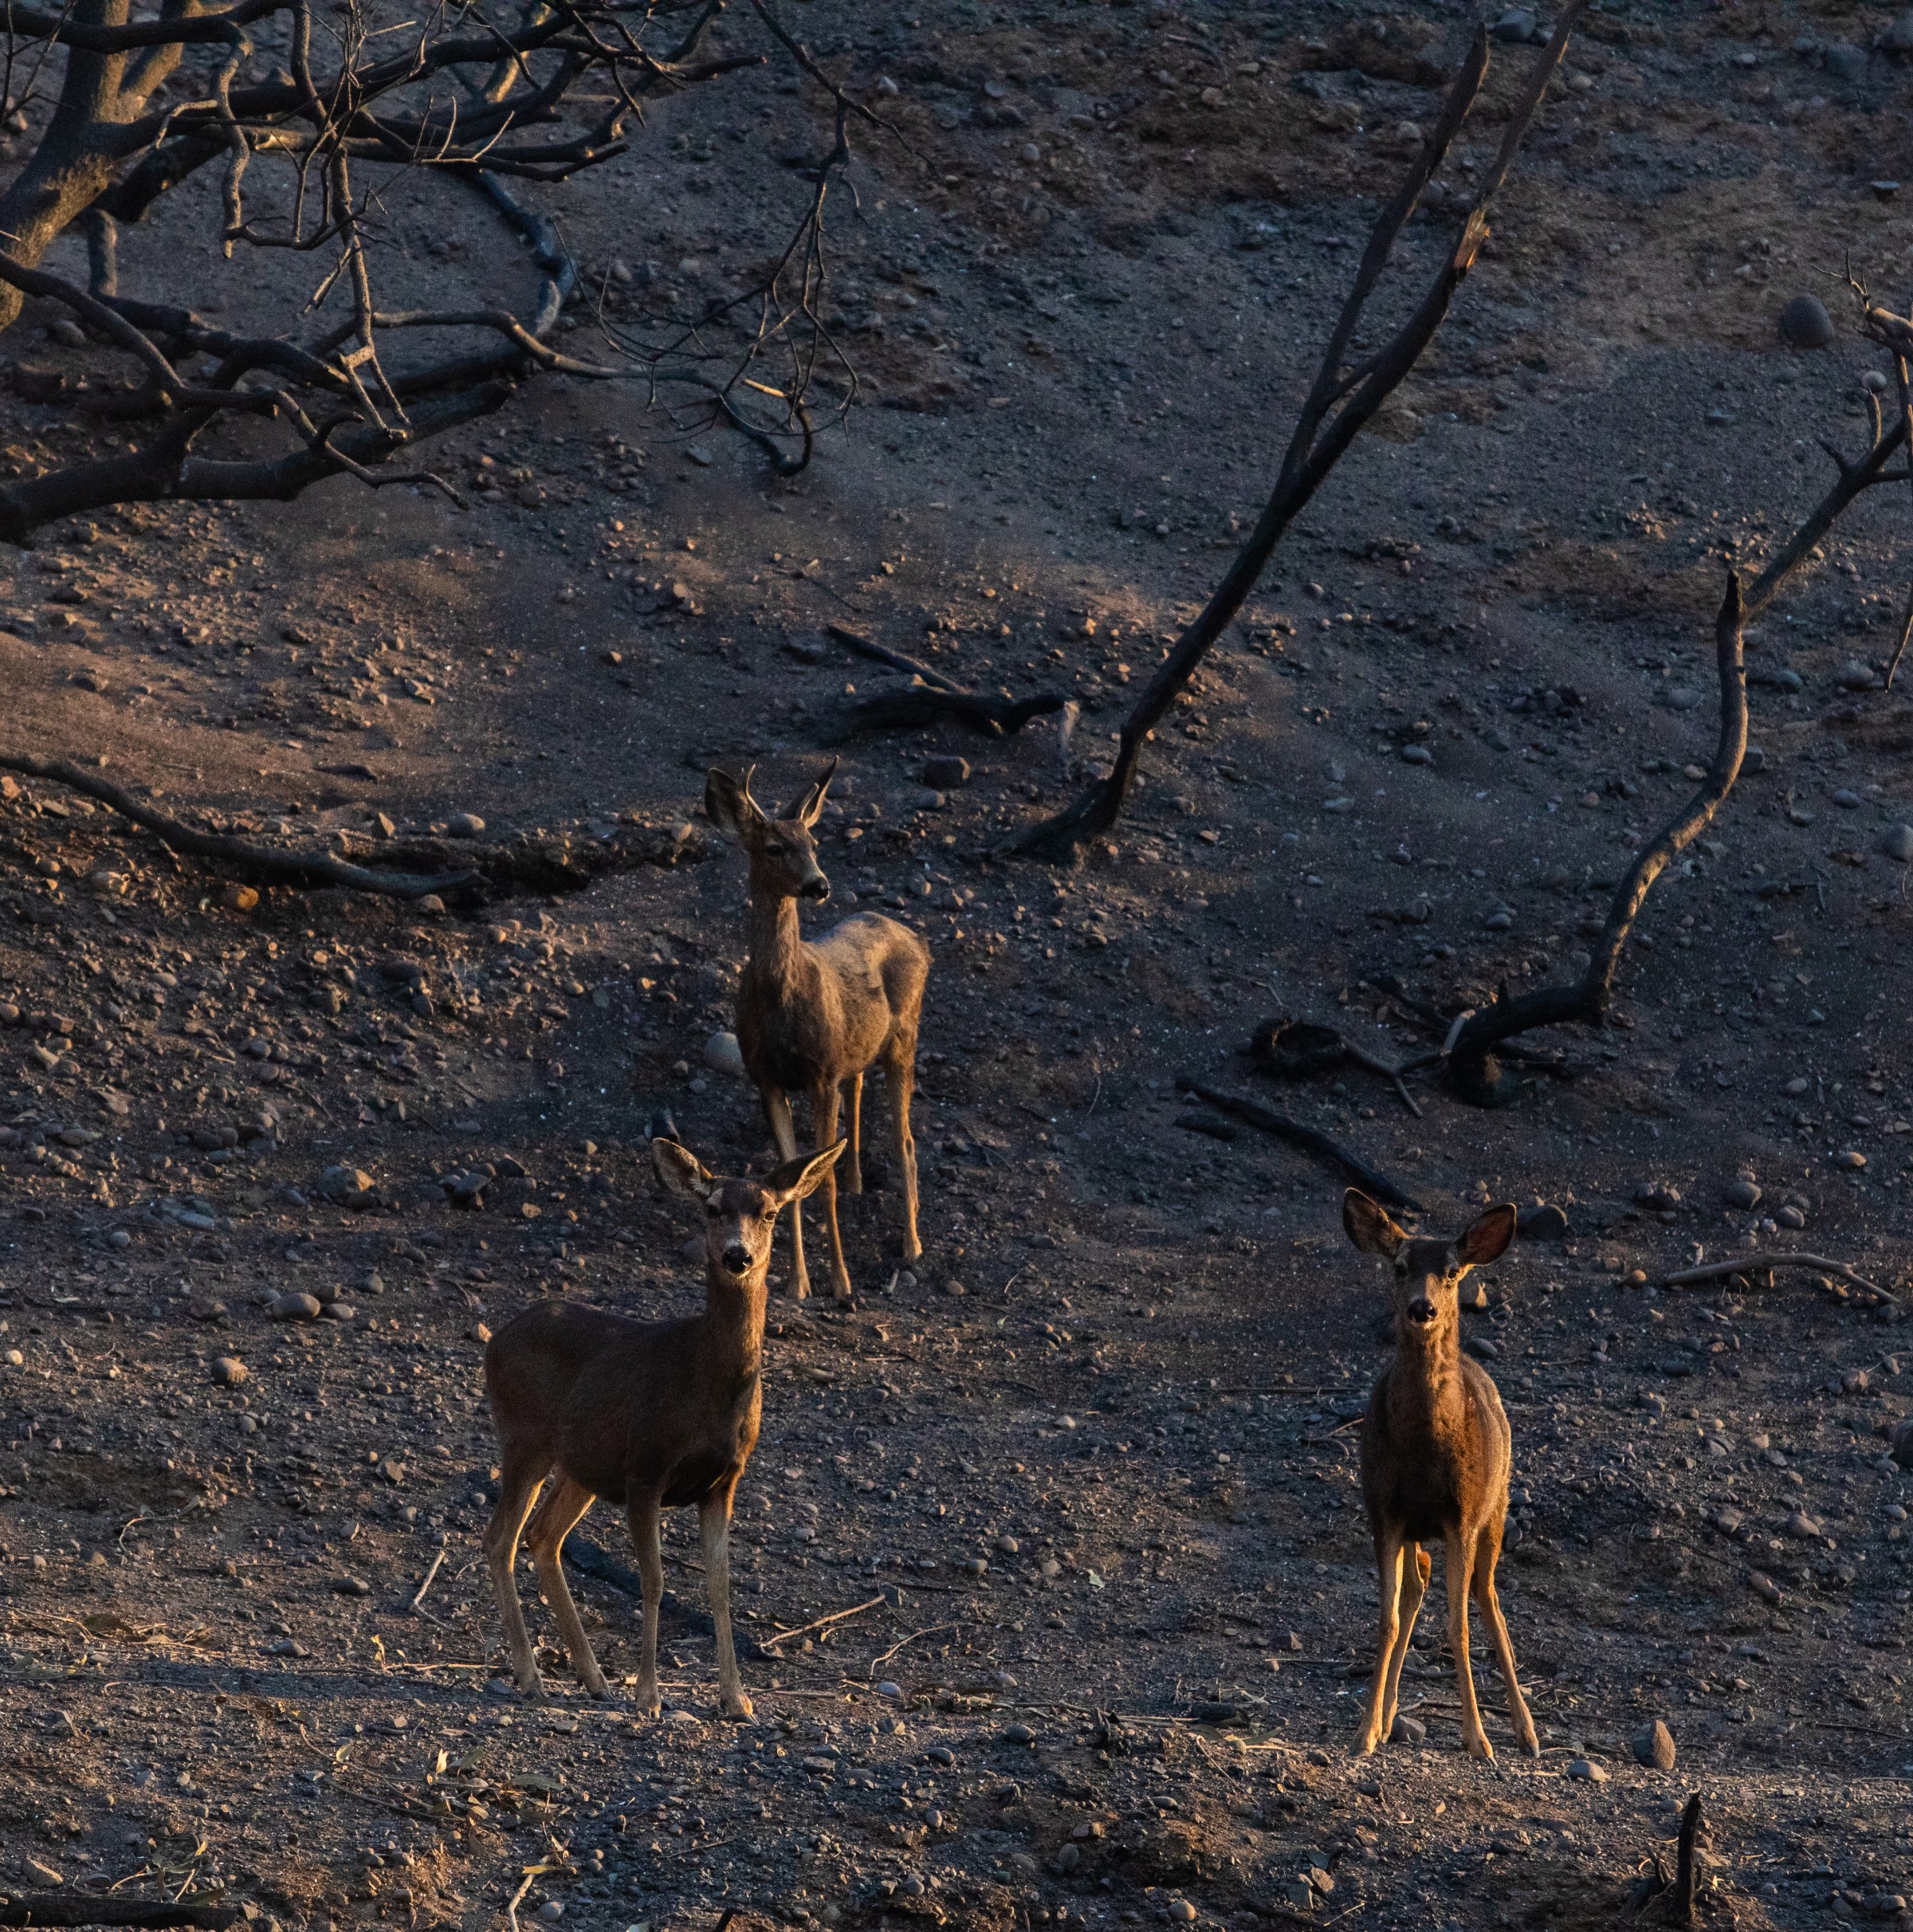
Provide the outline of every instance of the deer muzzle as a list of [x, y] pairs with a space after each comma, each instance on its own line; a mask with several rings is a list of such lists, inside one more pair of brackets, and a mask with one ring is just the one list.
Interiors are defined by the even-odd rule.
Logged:
[[827, 878], [819, 871], [815, 871], [804, 880], [799, 889], [800, 895], [805, 899], [818, 902], [824, 901], [829, 897], [831, 889]]
[[1417, 1296], [1408, 1302], [1406, 1312], [1410, 1321], [1419, 1326], [1426, 1326], [1434, 1321], [1436, 1311], [1433, 1302], [1424, 1296]]
[[732, 1275], [741, 1277], [748, 1272], [751, 1259], [748, 1250], [741, 1243], [733, 1242], [727, 1245], [722, 1255], [723, 1265]]

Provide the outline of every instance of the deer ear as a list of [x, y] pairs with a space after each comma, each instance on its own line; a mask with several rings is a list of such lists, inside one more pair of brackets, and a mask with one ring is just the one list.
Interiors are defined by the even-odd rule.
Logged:
[[1345, 1194], [1342, 1206], [1343, 1225], [1351, 1243], [1360, 1251], [1393, 1259], [1408, 1238], [1379, 1204], [1356, 1188], [1349, 1188]]
[[708, 772], [705, 803], [706, 814], [721, 831], [742, 844], [754, 822], [761, 821], [762, 814], [749, 792], [748, 774], [741, 784], [721, 768], [713, 768]]
[[791, 1201], [807, 1197], [820, 1184], [847, 1146], [847, 1140], [841, 1140], [831, 1147], [813, 1155], [799, 1155], [781, 1164], [764, 1181], [765, 1190], [776, 1197], [780, 1208]]
[[1512, 1204], [1501, 1204], [1489, 1208], [1458, 1236], [1454, 1246], [1457, 1257], [1466, 1266], [1471, 1267], [1491, 1263], [1505, 1253], [1514, 1237], [1517, 1211]]
[[834, 756], [830, 764], [801, 796], [783, 815], [800, 823], [807, 830], [814, 827], [820, 816], [827, 792], [840, 761]]
[[701, 1203], [707, 1200], [714, 1180], [694, 1155], [677, 1141], [657, 1137], [650, 1143], [654, 1168], [661, 1180], [669, 1191]]

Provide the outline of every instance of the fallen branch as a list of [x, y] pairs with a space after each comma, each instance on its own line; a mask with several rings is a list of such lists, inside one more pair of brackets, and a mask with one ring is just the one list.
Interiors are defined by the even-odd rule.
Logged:
[[1188, 1075], [1178, 1075], [1176, 1082], [1177, 1091], [1194, 1095], [1210, 1105], [1302, 1148], [1338, 1168], [1383, 1204], [1416, 1214], [1424, 1211], [1420, 1204], [1320, 1131], [1269, 1109], [1255, 1101], [1207, 1086]]
[[238, 1906], [175, 1904], [161, 1901], [88, 1897], [84, 1894], [62, 1893], [10, 1894], [0, 1899], [0, 1927], [73, 1927], [100, 1926], [149, 1928], [159, 1932], [168, 1928], [195, 1928], [199, 1932], [222, 1932], [242, 1921], [246, 1913]]
[[394, 897], [415, 899], [433, 893], [456, 894], [477, 883], [479, 875], [473, 871], [427, 876], [375, 870], [350, 863], [328, 854], [278, 850], [230, 836], [204, 833], [138, 800], [123, 788], [62, 760], [0, 754], [0, 769], [80, 792], [158, 835], [175, 850], [213, 862], [242, 878], [306, 887], [336, 887]]
[[1899, 1298], [1842, 1262], [1820, 1255], [1796, 1251], [1780, 1252], [1759, 1252], [1681, 1270], [1660, 1278], [1660, 1285], [1668, 1288], [1693, 1286], [1738, 1274], [1766, 1272], [1786, 1268], [1803, 1269], [1826, 1274], [1871, 1292], [1888, 1303], [1899, 1306]]
[[845, 707], [839, 727], [843, 736], [864, 730], [914, 728], [945, 719], [952, 719], [988, 736], [1014, 736], [1035, 717], [1063, 711], [1067, 701], [1062, 693], [1047, 692], [1020, 699], [975, 692], [957, 685], [931, 667], [839, 624], [827, 626], [827, 634], [856, 653], [905, 673], [915, 680], [911, 685], [871, 693]]
[[812, 1632], [843, 1622], [885, 1604], [887, 1599], [879, 1595], [845, 1610], [821, 1616], [796, 1629], [776, 1632], [760, 1640], [760, 1649], [764, 1652], [775, 1654], [781, 1645]]
[[1258, 1067], [1279, 1078], [1294, 1080], [1314, 1078], [1351, 1060], [1389, 1079], [1408, 1111], [1416, 1118], [1424, 1117], [1403, 1080], [1405, 1071], [1440, 1056], [1422, 1056], [1415, 1062], [1399, 1066], [1370, 1052], [1333, 1029], [1311, 1023], [1277, 1017], [1263, 1023], [1252, 1037], [1247, 1050]]
[[410, 1608], [413, 1614], [423, 1614], [424, 1601], [446, 1558], [449, 1545], [442, 1541], [441, 1546], [434, 1555], [422, 1583], [410, 1602]]
[[1379, 215], [1290, 440], [1275, 484], [1257, 524], [1202, 611], [1184, 632], [1125, 721], [1113, 771], [1068, 807], [1021, 835], [1008, 849], [1019, 856], [1073, 860], [1085, 843], [1109, 831], [1119, 816], [1135, 777], [1143, 745], [1259, 582], [1279, 542], [1356, 438], [1411, 373], [1444, 321], [1453, 298], [1488, 237], [1487, 210], [1506, 177], [1587, 0], [1567, 0], [1547, 48], [1536, 60], [1508, 118], [1498, 155], [1485, 174], [1451, 247], [1417, 305], [1382, 348], [1349, 363], [1365, 313], [1398, 238], [1474, 105], [1488, 69], [1486, 31], [1479, 28], [1436, 123], [1394, 198]]

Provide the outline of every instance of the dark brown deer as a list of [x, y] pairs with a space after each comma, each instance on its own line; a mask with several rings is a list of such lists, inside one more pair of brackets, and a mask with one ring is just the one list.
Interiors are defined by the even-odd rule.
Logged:
[[1496, 1387], [1484, 1368], [1460, 1352], [1459, 1283], [1470, 1270], [1499, 1259], [1513, 1239], [1516, 1211], [1510, 1204], [1491, 1208], [1452, 1241], [1410, 1238], [1373, 1200], [1350, 1188], [1343, 1200], [1344, 1227], [1355, 1247], [1393, 1262], [1396, 1357], [1375, 1384], [1361, 1431], [1361, 1475], [1380, 1575], [1381, 1608], [1377, 1663], [1364, 1726], [1361, 1750], [1371, 1753], [1394, 1727], [1400, 1673], [1431, 1570], [1423, 1543], [1444, 1541], [1450, 1647], [1459, 1680], [1466, 1749], [1484, 1759], [1494, 1754], [1479, 1717], [1469, 1659], [1467, 1600], [1471, 1589], [1491, 1634], [1507, 1691], [1516, 1741], [1531, 1755], [1540, 1755], [1536, 1732], [1518, 1681], [1515, 1659], [1495, 1589], [1511, 1469], [1511, 1434]]
[[[882, 1062], [892, 1117], [895, 1158], [903, 1205], [903, 1259], [919, 1259], [917, 1166], [910, 1123], [916, 1045], [931, 954], [921, 937], [896, 921], [876, 913], [855, 913], [815, 943], [801, 937], [797, 901], [827, 900], [831, 887], [819, 866], [813, 834], [835, 768], [835, 760], [784, 814], [768, 816], [751, 795], [749, 772], [740, 783], [717, 768], [707, 775], [706, 814], [744, 849], [749, 868], [748, 953], [737, 997], [737, 1039], [745, 1068], [759, 1094], [780, 1155], [788, 1161], [798, 1152], [790, 1096], [802, 1092], [811, 1099], [816, 1147], [835, 1142], [845, 1088], [849, 1099], [847, 1189], [861, 1193], [861, 1112], [863, 1075], [874, 1063]], [[847, 1298], [852, 1292], [839, 1229], [835, 1174], [824, 1183], [834, 1294]], [[791, 1293], [800, 1298], [809, 1294], [799, 1211], [792, 1206]]]
[[[526, 1533], [549, 1603], [579, 1679], [595, 1698], [608, 1692], [564, 1577], [560, 1553], [566, 1536], [599, 1498], [626, 1508], [643, 1594], [642, 1656], [636, 1704], [647, 1715], [659, 1710], [656, 1662], [662, 1570], [659, 1533], [662, 1508], [697, 1506], [723, 1711], [733, 1718], [752, 1714], [739, 1678], [729, 1621], [728, 1537], [734, 1490], [760, 1432], [761, 1349], [771, 1237], [779, 1210], [812, 1191], [831, 1170], [843, 1145], [784, 1163], [763, 1181], [714, 1178], [677, 1141], [653, 1141], [654, 1165], [666, 1186], [703, 1208], [707, 1304], [698, 1316], [645, 1323], [572, 1302], [551, 1301], [521, 1312], [491, 1338], [484, 1368], [501, 1452], [501, 1494], [483, 1542], [517, 1683], [533, 1698], [543, 1688], [515, 1585], [514, 1564], [520, 1533]], [[555, 1474], [553, 1484], [532, 1515], [540, 1485]]]

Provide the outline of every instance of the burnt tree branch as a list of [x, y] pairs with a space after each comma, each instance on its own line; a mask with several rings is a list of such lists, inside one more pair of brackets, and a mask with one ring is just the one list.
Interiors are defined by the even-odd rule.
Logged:
[[1444, 100], [1440, 116], [1395, 195], [1377, 218], [1298, 418], [1272, 491], [1255, 528], [1200, 613], [1185, 630], [1125, 721], [1113, 770], [1063, 811], [1012, 840], [1008, 851], [1023, 857], [1068, 860], [1116, 823], [1135, 778], [1143, 747], [1185, 684], [1247, 600], [1295, 517], [1306, 508], [1351, 444], [1414, 368], [1444, 320], [1453, 297], [1488, 236], [1487, 209], [1509, 171], [1586, 0], [1568, 0], [1547, 49], [1537, 58], [1508, 121], [1499, 153], [1420, 303], [1384, 347], [1352, 371], [1345, 367], [1348, 353], [1400, 235], [1475, 103], [1489, 66], [1486, 34], [1479, 30]]
[[1535, 1027], [1573, 1023], [1601, 1027], [1610, 1013], [1621, 953], [1649, 893], [1667, 866], [1711, 823], [1738, 776], [1746, 745], [1748, 724], [1744, 652], [1745, 611], [1738, 577], [1730, 575], [1715, 627], [1721, 712], [1716, 751], [1706, 776], [1683, 808], [1642, 846], [1615, 893], [1582, 976], [1574, 983], [1510, 996], [1504, 987], [1491, 1003], [1459, 1021], [1448, 1047], [1449, 1079], [1459, 1096], [1475, 1104], [1491, 1106], [1512, 1098], [1518, 1084], [1500, 1066], [1494, 1050], [1503, 1041]]

